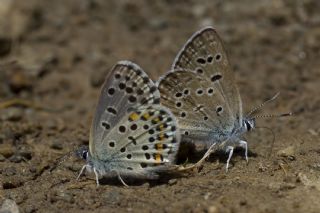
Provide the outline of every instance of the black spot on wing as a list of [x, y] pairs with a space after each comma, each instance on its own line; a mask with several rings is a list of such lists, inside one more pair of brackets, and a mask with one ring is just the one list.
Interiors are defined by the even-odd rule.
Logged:
[[211, 81], [214, 82], [220, 80], [222, 77], [222, 75], [218, 74], [211, 76]]

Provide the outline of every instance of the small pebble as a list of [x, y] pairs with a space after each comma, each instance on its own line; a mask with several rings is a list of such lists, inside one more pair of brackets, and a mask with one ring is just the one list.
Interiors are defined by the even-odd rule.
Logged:
[[280, 185], [280, 190], [287, 190], [296, 188], [296, 185], [292, 183], [284, 183]]
[[31, 205], [27, 205], [25, 208], [25, 213], [33, 213], [37, 212], [37, 208], [35, 206]]
[[14, 147], [10, 144], [0, 144], [0, 154], [4, 156], [6, 158], [7, 158], [11, 157], [14, 153]]
[[207, 192], [204, 196], [204, 199], [207, 200], [209, 199], [212, 194], [211, 192]]
[[19, 93], [26, 90], [29, 91], [31, 90], [33, 85], [31, 84], [33, 83], [29, 74], [24, 68], [14, 65], [16, 66], [11, 67], [11, 74], [10, 74], [8, 82], [10, 87], [10, 90], [15, 93]]
[[121, 193], [120, 195], [119, 191], [115, 190], [111, 190], [113, 191], [106, 192], [103, 197], [110, 203], [116, 203], [121, 201]]
[[277, 154], [277, 155], [281, 157], [285, 157], [291, 160], [294, 160], [295, 159], [294, 155], [295, 157], [295, 147], [291, 145], [292, 146], [289, 146], [283, 149], [278, 151]]
[[10, 178], [10, 180], [5, 181], [4, 180], [2, 185], [3, 189], [12, 189], [17, 188], [22, 186], [24, 184], [21, 181], [21, 180], [14, 178]]
[[64, 201], [68, 203], [74, 203], [74, 199], [72, 194], [67, 192], [61, 191], [59, 192], [57, 192], [54, 198], [54, 200], [60, 200]]
[[[310, 167], [318, 171], [320, 171], [320, 163], [316, 163], [312, 165]], [[1, 158], [0, 158], [1, 159]], [[1, 160], [0, 161], [1, 161]]]
[[63, 145], [61, 141], [57, 139], [54, 139], [51, 144], [50, 147], [51, 148], [57, 150], [62, 150], [63, 149]]
[[19, 155], [25, 160], [31, 160], [32, 158], [32, 152], [29, 150], [20, 150], [18, 151], [18, 155]]
[[57, 125], [58, 125], [56, 120], [50, 119], [49, 119], [45, 122], [45, 126], [49, 128], [49, 129], [56, 130], [57, 129]]
[[208, 213], [219, 213], [219, 211], [217, 207], [215, 206], [210, 206], [208, 209]]
[[156, 17], [158, 18], [152, 18], [150, 19], [148, 25], [149, 23], [150, 28], [152, 28], [154, 30], [162, 30], [166, 28], [167, 28], [168, 24], [167, 20], [166, 20], [162, 18]]
[[247, 205], [247, 201], [243, 199], [242, 200], [241, 199], [239, 203], [242, 207], [243, 206]]
[[22, 119], [23, 115], [23, 113], [22, 109], [14, 107], [7, 109], [2, 113], [1, 114], [1, 118], [2, 120], [11, 121], [18, 121]]
[[32, 173], [36, 173], [37, 172], [37, 168], [34, 166], [30, 166], [29, 171]]
[[9, 160], [14, 163], [19, 163], [23, 161], [24, 160], [22, 156], [20, 155], [14, 155], [10, 157]]
[[5, 135], [1, 133], [0, 134], [0, 144], [3, 143], [4, 139], [5, 139]]
[[192, 9], [192, 11], [191, 9], [193, 15], [197, 18], [204, 16], [207, 9], [208, 9], [205, 5], [201, 4], [197, 4], [199, 5], [195, 5]]
[[19, 213], [19, 208], [15, 201], [10, 199], [5, 199], [0, 209], [0, 213]]
[[16, 171], [15, 167], [8, 167], [3, 170], [3, 174], [6, 176], [11, 176], [16, 175], [17, 171]]
[[6, 161], [4, 160], [6, 159], [1, 153], [0, 155], [0, 162]]
[[170, 179], [168, 182], [169, 185], [173, 185], [177, 184], [178, 180], [177, 182], [177, 179]]
[[12, 44], [12, 40], [10, 38], [6, 38], [2, 37], [0, 39], [0, 57], [2, 57], [10, 53], [11, 48]]
[[108, 70], [99, 70], [95, 72], [92, 72], [91, 76], [90, 77], [90, 83], [93, 88], [99, 88], [103, 83], [108, 72]]

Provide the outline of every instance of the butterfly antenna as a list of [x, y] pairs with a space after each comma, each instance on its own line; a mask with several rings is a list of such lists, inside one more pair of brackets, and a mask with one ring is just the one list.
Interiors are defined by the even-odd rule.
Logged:
[[272, 134], [273, 135], [273, 139], [271, 144], [270, 151], [268, 155], [268, 158], [270, 158], [273, 151], [274, 146], [275, 142], [275, 134], [273, 130], [271, 128], [267, 127], [257, 127], [255, 128], [265, 129], [269, 130]]
[[276, 99], [280, 94], [280, 92], [277, 93], [271, 98], [262, 103], [258, 106], [252, 109], [247, 115], [247, 117], [251, 117], [249, 116], [257, 112], [266, 104]]
[[75, 151], [73, 151], [75, 150], [71, 151], [57, 159], [53, 166], [50, 168], [50, 172], [51, 172], [56, 169], [56, 168], [61, 166], [62, 163], [68, 159], [73, 155], [74, 155]]
[[276, 114], [272, 114], [258, 115], [251, 118], [266, 118], [281, 117], [291, 116], [294, 114], [291, 112], [287, 112], [289, 113]]

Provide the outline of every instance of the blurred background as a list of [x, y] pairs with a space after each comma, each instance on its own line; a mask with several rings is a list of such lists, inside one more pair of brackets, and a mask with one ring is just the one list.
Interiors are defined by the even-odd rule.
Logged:
[[[180, 0], [138, 1], [120, 0], [46, 0], [0, 0], [0, 204], [7, 199], [14, 200], [22, 212], [44, 212], [46, 207], [53, 212], [63, 209], [67, 211], [77, 210], [118, 211], [138, 211], [142, 205], [145, 211], [177, 211], [188, 208], [192, 211], [221, 212], [319, 212], [320, 168], [319, 150], [320, 118], [320, 83], [320, 2], [316, 0], [278, 0], [262, 1], [246, 0], [240, 1]], [[152, 187], [148, 184], [127, 189], [109, 184], [96, 189], [94, 181], [90, 180], [87, 185], [76, 182], [74, 177], [82, 164], [66, 163], [57, 172], [49, 173], [48, 169], [58, 158], [82, 144], [87, 144], [91, 120], [99, 93], [99, 89], [111, 67], [119, 60], [130, 60], [138, 64], [155, 80], [169, 70], [176, 55], [188, 38], [195, 32], [205, 26], [214, 26], [223, 40], [242, 96], [245, 112], [280, 91], [280, 98], [268, 106], [266, 112], [275, 113], [294, 111], [294, 117], [261, 121], [258, 125], [270, 127], [277, 136], [271, 159], [266, 157], [273, 137], [269, 132], [258, 132], [249, 137], [249, 146], [252, 151], [248, 167], [243, 159], [241, 149], [233, 161], [235, 165], [228, 174], [223, 173], [224, 158], [215, 157], [206, 164], [203, 171], [186, 179], [174, 179], [173, 183]], [[217, 170], [213, 164], [216, 160], [221, 161]]]

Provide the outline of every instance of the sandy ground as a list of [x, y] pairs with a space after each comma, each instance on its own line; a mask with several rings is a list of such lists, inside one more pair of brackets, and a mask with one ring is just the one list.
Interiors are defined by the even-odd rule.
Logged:
[[[169, 0], [157, 1], [108, 1], [98, 0], [16, 1], [10, 6], [11, 1], [1, 0], [0, 5], [0, 195], [0, 205], [6, 201], [14, 201], [22, 212], [205, 212], [213, 213], [228, 212], [320, 212], [320, 150], [319, 146], [320, 122], [320, 83], [320, 4], [317, 0], [294, 1], [287, 0], [257, 1], [192, 1]], [[232, 160], [232, 168], [225, 174], [226, 155], [221, 152], [213, 154], [201, 170], [182, 177], [173, 177], [166, 180], [137, 183], [127, 189], [117, 182], [106, 182], [97, 188], [92, 173], [76, 181], [77, 174], [84, 162], [71, 157], [50, 173], [50, 168], [56, 164], [58, 158], [88, 142], [89, 128], [101, 84], [107, 72], [119, 60], [128, 59], [137, 63], [155, 80], [168, 70], [176, 54], [192, 33], [207, 25], [215, 26], [225, 43], [242, 96], [246, 111], [280, 91], [280, 98], [265, 108], [267, 113], [294, 111], [295, 115], [288, 118], [259, 120], [258, 125], [272, 129], [276, 136], [274, 148], [271, 153], [272, 135], [268, 130], [258, 129], [246, 136], [249, 143], [250, 153], [248, 166], [243, 157], [243, 150], [237, 150]], [[188, 158], [196, 160], [202, 153], [187, 152]], [[13, 104], [7, 101], [16, 99]]]

